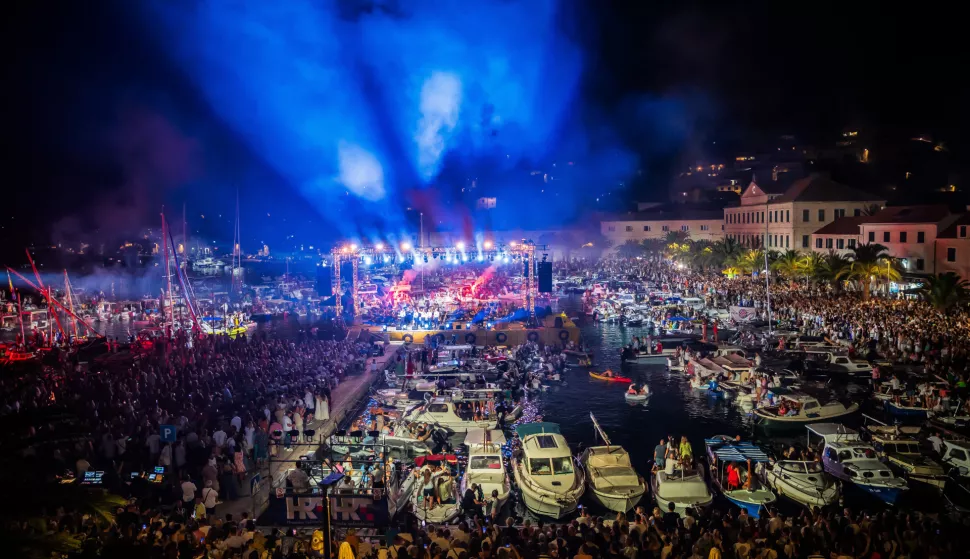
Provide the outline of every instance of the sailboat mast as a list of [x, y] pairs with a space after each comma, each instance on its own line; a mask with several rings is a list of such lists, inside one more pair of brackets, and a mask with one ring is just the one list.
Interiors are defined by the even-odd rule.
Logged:
[[164, 257], [165, 272], [166, 278], [166, 297], [168, 301], [167, 317], [169, 326], [168, 336], [171, 336], [174, 331], [174, 309], [171, 285], [171, 274], [168, 249], [168, 240], [166, 220], [165, 221], [164, 212], [161, 214]]
[[[75, 315], [75, 309], [73, 300], [73, 296], [66, 268], [64, 271], [65, 287], [65, 293], [71, 313]], [[78, 335], [77, 324], [77, 319], [72, 316], [73, 332], [74, 339], [77, 340]]]

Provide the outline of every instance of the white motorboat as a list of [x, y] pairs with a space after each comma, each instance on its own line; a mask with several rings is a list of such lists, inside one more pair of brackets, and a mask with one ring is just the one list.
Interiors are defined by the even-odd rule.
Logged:
[[[762, 481], [768, 457], [762, 449], [749, 442], [735, 440], [724, 435], [705, 440], [712, 484], [732, 503], [746, 510], [748, 514], [754, 518], [759, 518], [761, 509], [767, 507], [776, 501], [775, 495]], [[736, 485], [732, 484], [731, 467], [736, 476]]]
[[690, 508], [697, 510], [708, 506], [714, 501], [704, 477], [703, 470], [697, 466], [686, 469], [674, 465], [670, 473], [660, 470], [656, 471], [652, 477], [651, 484], [655, 500], [662, 511], [667, 511], [670, 503], [674, 503], [675, 511], [682, 515]]
[[447, 428], [455, 433], [467, 433], [468, 430], [477, 428], [482, 429], [494, 429], [498, 426], [496, 420], [492, 418], [481, 420], [475, 420], [473, 415], [457, 408], [455, 402], [450, 398], [436, 397], [410, 409], [404, 415], [405, 420], [414, 422], [427, 423]]
[[579, 460], [586, 472], [586, 480], [592, 495], [595, 500], [609, 510], [625, 513], [633, 508], [641, 499], [646, 491], [646, 484], [643, 478], [633, 469], [629, 455], [621, 446], [612, 445], [591, 412], [590, 416], [597, 432], [607, 445], [587, 447], [580, 456]]
[[859, 409], [859, 405], [855, 402], [847, 406], [837, 401], [829, 402], [823, 405], [815, 397], [779, 388], [770, 391], [776, 398], [778, 404], [771, 406], [756, 408], [753, 412], [757, 420], [770, 429], [798, 428], [810, 424], [830, 421], [856, 413]]
[[636, 385], [631, 385], [624, 395], [624, 399], [628, 402], [635, 403], [639, 403], [646, 402], [649, 398], [651, 394], [649, 388], [646, 384], [641, 384], [637, 390]]
[[839, 489], [831, 475], [826, 473], [820, 463], [813, 461], [782, 460], [770, 464], [766, 467], [765, 474], [766, 483], [776, 491], [779, 496], [784, 497], [799, 504], [809, 507], [822, 507], [836, 503], [839, 498]]
[[850, 483], [867, 493], [888, 504], [894, 504], [908, 487], [904, 479], [896, 477], [891, 469], [877, 458], [877, 454], [873, 446], [861, 440], [858, 433], [839, 424], [829, 423], [821, 423], [808, 426], [809, 438], [813, 434], [818, 435], [825, 442], [822, 454], [822, 463], [825, 471], [837, 478]]
[[[431, 455], [418, 457], [414, 460], [417, 467], [412, 474], [415, 478], [411, 498], [412, 512], [418, 519], [431, 524], [445, 524], [455, 519], [460, 513], [460, 497], [458, 491], [458, 484], [451, 474], [451, 468], [457, 464], [457, 457], [453, 455]], [[425, 472], [428, 472], [431, 486], [430, 495], [425, 490]]]
[[469, 447], [468, 462], [461, 484], [461, 494], [474, 483], [481, 488], [485, 501], [496, 500], [498, 510], [507, 502], [511, 489], [511, 483], [504, 465], [502, 453], [502, 445], [506, 443], [505, 435], [499, 430], [471, 429], [467, 434], [464, 442]]
[[539, 515], [558, 519], [574, 511], [585, 489], [585, 477], [581, 468], [576, 467], [566, 441], [559, 431], [558, 425], [551, 423], [531, 423], [517, 426], [516, 432], [521, 440], [521, 447], [513, 457], [513, 473], [525, 504], [528, 509]]

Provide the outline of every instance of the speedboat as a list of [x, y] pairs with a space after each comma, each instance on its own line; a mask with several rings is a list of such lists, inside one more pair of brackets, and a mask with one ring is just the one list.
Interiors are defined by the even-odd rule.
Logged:
[[807, 507], [822, 507], [836, 503], [839, 498], [839, 489], [830, 475], [825, 472], [823, 467], [820, 463], [813, 461], [782, 460], [767, 465], [765, 471], [765, 481], [780, 496]]
[[814, 423], [829, 422], [856, 413], [859, 409], [859, 404], [853, 403], [848, 406], [836, 401], [830, 402], [823, 405], [815, 397], [802, 393], [780, 389], [773, 389], [772, 394], [780, 401], [776, 405], [758, 408], [753, 410], [756, 419], [766, 427], [772, 429], [795, 428]]
[[[749, 442], [737, 441], [727, 436], [719, 436], [705, 440], [712, 485], [716, 488], [732, 503], [746, 510], [748, 515], [759, 519], [761, 509], [770, 505], [776, 501], [775, 495], [762, 481], [768, 457], [762, 449]], [[732, 485], [729, 468], [737, 468], [737, 485]]]
[[[416, 468], [412, 474], [415, 478], [411, 495], [412, 512], [419, 520], [433, 524], [445, 524], [455, 519], [460, 514], [460, 502], [457, 484], [451, 474], [451, 468], [457, 464], [457, 457], [453, 455], [432, 455], [428, 456], [420, 456], [415, 459]], [[433, 495], [425, 497], [424, 486], [424, 472], [430, 472], [430, 480], [433, 486]]]
[[455, 433], [467, 433], [468, 430], [477, 428], [482, 429], [495, 429], [497, 425], [496, 419], [475, 420], [473, 416], [457, 408], [455, 403], [451, 398], [437, 397], [428, 400], [424, 403], [414, 407], [405, 412], [404, 419], [412, 422], [427, 423], [446, 428]]
[[651, 484], [654, 496], [658, 506], [664, 511], [668, 511], [669, 504], [673, 503], [677, 513], [683, 515], [688, 508], [697, 509], [704, 508], [710, 505], [713, 499], [704, 477], [703, 470], [699, 467], [693, 466], [686, 469], [675, 465], [670, 473], [660, 470], [656, 471], [652, 477]]
[[832, 423], [821, 423], [807, 427], [810, 434], [818, 435], [824, 442], [822, 461], [824, 469], [835, 477], [849, 483], [888, 504], [895, 504], [898, 499], [908, 488], [905, 479], [896, 477], [891, 469], [877, 458], [877, 454], [873, 446], [861, 440], [858, 433], [841, 425]]
[[549, 423], [530, 423], [517, 426], [515, 430], [521, 441], [521, 447], [513, 457], [513, 473], [525, 504], [528, 509], [539, 515], [558, 519], [574, 511], [585, 489], [585, 477], [582, 469], [576, 467], [566, 441], [560, 432], [557, 424]]
[[[472, 429], [468, 432], [464, 441], [469, 450], [467, 467], [461, 481], [461, 490], [462, 494], [473, 484], [477, 484], [481, 489], [485, 500], [490, 501], [494, 498], [497, 502], [497, 508], [501, 509], [507, 501], [511, 490], [511, 483], [504, 466], [502, 451], [502, 446], [506, 441], [505, 435], [499, 430]], [[497, 497], [493, 497], [493, 492], [497, 493]]]
[[641, 499], [646, 491], [646, 484], [643, 478], [633, 469], [629, 455], [621, 446], [612, 445], [591, 412], [590, 416], [597, 432], [606, 445], [587, 447], [578, 458], [586, 472], [586, 480], [593, 498], [604, 507], [612, 511], [625, 513], [633, 508]]

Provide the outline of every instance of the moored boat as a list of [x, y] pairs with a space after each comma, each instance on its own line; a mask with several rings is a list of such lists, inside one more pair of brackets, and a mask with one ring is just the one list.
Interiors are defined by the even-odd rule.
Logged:
[[579, 460], [586, 472], [586, 480], [593, 499], [609, 510], [625, 513], [633, 508], [642, 498], [647, 489], [644, 479], [633, 469], [628, 452], [620, 446], [613, 446], [591, 412], [590, 417], [599, 436], [606, 445], [587, 447], [580, 456]]
[[652, 475], [651, 486], [656, 503], [664, 511], [668, 511], [670, 503], [674, 503], [674, 510], [682, 515], [690, 508], [694, 509], [705, 508], [713, 502], [713, 498], [705, 480], [703, 471], [700, 467], [692, 466], [685, 468], [675, 465], [668, 471], [658, 470]]
[[807, 426], [809, 433], [817, 435], [823, 439], [822, 463], [825, 471], [888, 504], [894, 504], [908, 487], [904, 480], [895, 476], [890, 468], [878, 459], [875, 449], [869, 444], [861, 440], [858, 433], [841, 425], [832, 423], [820, 423]]
[[511, 489], [511, 483], [505, 468], [502, 453], [502, 446], [506, 441], [504, 434], [498, 430], [471, 429], [467, 434], [464, 442], [469, 447], [468, 463], [461, 481], [461, 489], [462, 493], [474, 484], [480, 487], [485, 501], [495, 500], [498, 510], [507, 502]]
[[766, 483], [780, 496], [810, 508], [817, 507], [822, 507], [836, 503], [839, 498], [839, 491], [838, 487], [830, 475], [825, 472], [823, 466], [815, 461], [782, 460], [767, 465], [765, 472]]
[[806, 394], [779, 389], [773, 389], [771, 393], [776, 396], [779, 402], [773, 406], [761, 407], [753, 410], [756, 419], [767, 428], [773, 429], [798, 428], [809, 424], [833, 421], [855, 413], [859, 410], [859, 406], [856, 402], [847, 406], [835, 400], [822, 405], [817, 398]]
[[521, 441], [521, 446], [512, 459], [514, 477], [521, 492], [523, 501], [528, 509], [539, 515], [558, 519], [575, 510], [585, 489], [585, 481], [582, 469], [576, 467], [566, 441], [560, 432], [557, 423], [530, 423], [517, 426], [515, 430]]
[[776, 501], [775, 495], [762, 481], [768, 457], [763, 450], [750, 442], [739, 441], [723, 435], [705, 440], [712, 485], [724, 495], [730, 502], [746, 510], [749, 515], [759, 519], [761, 509], [770, 505]]

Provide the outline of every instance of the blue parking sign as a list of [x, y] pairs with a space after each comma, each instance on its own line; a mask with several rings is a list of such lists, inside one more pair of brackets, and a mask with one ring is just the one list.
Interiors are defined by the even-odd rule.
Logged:
[[160, 425], [160, 438], [162, 442], [172, 443], [176, 442], [176, 435], [177, 431], [176, 426], [172, 425]]

